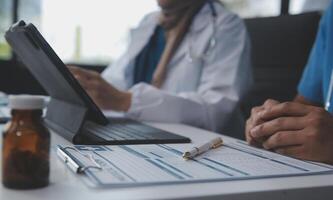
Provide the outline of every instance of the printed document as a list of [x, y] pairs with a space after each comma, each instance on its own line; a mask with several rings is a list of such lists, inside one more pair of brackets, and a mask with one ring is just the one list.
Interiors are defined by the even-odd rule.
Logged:
[[61, 147], [69, 154], [85, 165], [89, 165], [90, 161], [83, 158], [90, 158], [102, 169], [90, 168], [85, 169], [85, 173], [93, 183], [99, 186], [112, 186], [117, 187], [158, 184], [164, 184], [194, 182], [223, 181], [245, 179], [306, 175], [324, 173], [331, 173], [333, 170], [332, 166], [302, 161], [252, 147], [249, 146], [240, 141], [228, 143], [219, 148], [214, 149], [199, 156], [192, 160], [187, 161], [182, 158], [183, 150], [188, 149], [194, 146], [190, 144], [183, 144], [181, 148], [177, 148], [177, 145], [132, 145], [110, 146], [90, 146], [78, 145], [70, 147]]

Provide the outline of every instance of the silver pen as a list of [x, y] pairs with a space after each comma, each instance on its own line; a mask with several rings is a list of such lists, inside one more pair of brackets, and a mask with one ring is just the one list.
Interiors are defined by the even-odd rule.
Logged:
[[210, 150], [210, 149], [214, 149], [219, 147], [223, 145], [223, 141], [221, 137], [217, 137], [202, 145], [198, 147], [195, 147], [193, 148], [189, 151], [184, 152], [183, 157], [184, 159], [188, 160], [194, 158], [194, 157]]

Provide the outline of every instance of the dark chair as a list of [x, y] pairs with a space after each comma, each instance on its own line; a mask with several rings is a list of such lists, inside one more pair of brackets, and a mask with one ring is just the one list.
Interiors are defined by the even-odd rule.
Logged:
[[242, 108], [247, 119], [252, 107], [262, 104], [266, 99], [271, 98], [281, 101], [288, 101], [293, 99], [297, 93], [297, 85], [299, 81], [315, 39], [319, 22], [321, 15], [319, 12], [314, 12], [297, 15], [290, 15], [275, 17], [248, 19], [245, 21], [252, 43], [252, 57], [254, 77], [254, 84], [252, 90], [242, 103]]

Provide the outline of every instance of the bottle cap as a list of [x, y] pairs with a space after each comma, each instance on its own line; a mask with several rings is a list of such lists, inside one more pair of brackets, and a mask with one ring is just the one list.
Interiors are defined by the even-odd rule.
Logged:
[[11, 109], [26, 110], [30, 110], [43, 109], [45, 106], [45, 101], [43, 96], [29, 95], [9, 95], [9, 106]]

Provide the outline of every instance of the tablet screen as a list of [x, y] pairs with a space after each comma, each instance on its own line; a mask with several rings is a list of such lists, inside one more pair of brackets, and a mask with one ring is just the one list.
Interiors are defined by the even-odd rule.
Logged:
[[6, 33], [5, 37], [15, 53], [21, 61], [30, 71], [52, 98], [88, 108], [88, 118], [93, 121], [100, 124], [106, 124], [108, 121], [101, 111], [88, 95], [54, 51], [39, 32], [35, 26], [31, 24], [26, 25], [24, 21], [20, 21], [12, 26]]

